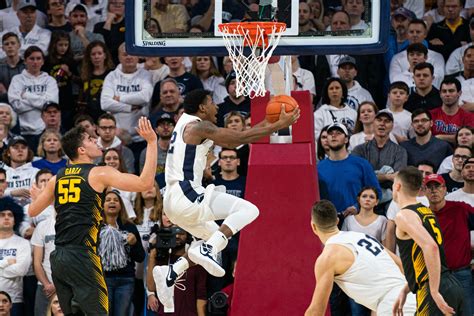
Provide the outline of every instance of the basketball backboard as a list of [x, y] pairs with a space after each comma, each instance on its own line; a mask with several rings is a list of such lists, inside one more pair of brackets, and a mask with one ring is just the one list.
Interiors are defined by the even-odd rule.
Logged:
[[[197, 33], [169, 31], [150, 34], [145, 26], [147, 20], [163, 13], [156, 10], [159, 5], [176, 4], [175, 8], [179, 7], [185, 0], [128, 0], [126, 4], [127, 17], [126, 22], [126, 45], [128, 53], [145, 56], [189, 56], [204, 55], [223, 56], [228, 55], [222, 37], [217, 28], [219, 22], [239, 21], [245, 18], [249, 6], [251, 10], [259, 9], [257, 4], [248, 5], [246, 0], [194, 0], [192, 12], [200, 13], [191, 16], [188, 24], [196, 24], [201, 19], [209, 19], [209, 31]], [[278, 55], [350, 54], [366, 54], [383, 52], [386, 48], [390, 25], [388, 0], [342, 0], [343, 6], [350, 11], [350, 5], [363, 7], [359, 29], [332, 31], [330, 26], [324, 31], [311, 31], [299, 32], [300, 6], [299, 0], [273, 0], [280, 10], [279, 18], [287, 23], [287, 29], [283, 35], [278, 46], [273, 54]], [[214, 9], [208, 9], [211, 2], [215, 2]], [[184, 6], [179, 9], [184, 12]]]

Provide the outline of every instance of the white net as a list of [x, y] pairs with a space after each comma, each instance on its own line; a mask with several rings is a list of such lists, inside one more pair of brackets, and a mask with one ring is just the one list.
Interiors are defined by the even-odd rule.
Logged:
[[[259, 96], [264, 96], [266, 91], [265, 86], [265, 74], [266, 68], [274, 50], [278, 44], [282, 34], [286, 27], [283, 23], [273, 23], [269, 33], [269, 27], [263, 27], [261, 23], [256, 21], [251, 32], [247, 25], [253, 22], [247, 22], [245, 26], [240, 25], [229, 27], [229, 24], [219, 24], [220, 29], [223, 34], [223, 38], [230, 57], [233, 63], [233, 69], [236, 73], [236, 92], [237, 96], [243, 95], [252, 98]], [[248, 50], [244, 49], [247, 45]], [[250, 52], [246, 57], [249, 50]]]

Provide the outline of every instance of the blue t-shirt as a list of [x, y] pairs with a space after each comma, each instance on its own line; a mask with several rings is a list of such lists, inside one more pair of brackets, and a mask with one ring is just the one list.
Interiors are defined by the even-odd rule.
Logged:
[[243, 199], [245, 194], [245, 188], [246, 178], [242, 176], [240, 176], [237, 178], [233, 180], [228, 181], [223, 179], [219, 176], [212, 182], [215, 185], [224, 185], [226, 188], [226, 193], [236, 196]]
[[367, 160], [350, 154], [346, 159], [342, 160], [334, 161], [327, 158], [319, 162], [318, 167], [318, 172], [320, 195], [321, 199], [326, 199], [332, 202], [335, 206], [338, 212], [343, 212], [346, 208], [357, 204], [357, 195], [362, 188], [366, 186], [372, 186], [376, 188], [380, 197], [382, 194], [380, 186], [373, 169]]
[[32, 166], [37, 168], [40, 169], [49, 169], [55, 176], [58, 171], [58, 170], [66, 166], [67, 162], [67, 160], [63, 158], [59, 161], [54, 163], [46, 160], [45, 158], [38, 160], [32, 162]]

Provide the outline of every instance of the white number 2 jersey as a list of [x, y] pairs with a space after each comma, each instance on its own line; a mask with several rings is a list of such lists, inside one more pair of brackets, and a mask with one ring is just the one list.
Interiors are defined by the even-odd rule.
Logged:
[[199, 117], [183, 113], [177, 123], [172, 134], [166, 160], [165, 171], [165, 178], [167, 187], [179, 182], [186, 183], [186, 186], [190, 185], [194, 188], [202, 186], [202, 181], [203, 173], [206, 167], [207, 157], [209, 151], [213, 144], [213, 141], [207, 139], [202, 143], [198, 145], [185, 144], [183, 137], [184, 131], [187, 125], [192, 122], [201, 121]]
[[398, 294], [406, 282], [405, 278], [398, 267], [380, 243], [374, 238], [366, 234], [348, 231], [343, 231], [338, 234], [329, 238], [325, 245], [336, 244], [344, 246], [351, 250], [355, 256], [355, 260], [351, 267], [342, 275], [335, 276], [335, 282], [345, 293], [359, 303], [377, 312], [377, 306], [390, 291], [396, 290]]

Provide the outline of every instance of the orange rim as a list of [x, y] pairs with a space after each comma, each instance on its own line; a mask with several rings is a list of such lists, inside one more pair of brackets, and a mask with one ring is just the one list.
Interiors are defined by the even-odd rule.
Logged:
[[[282, 32], [286, 30], [286, 23], [280, 22], [267, 22], [257, 21], [255, 22], [235, 22], [225, 23], [219, 24], [218, 28], [222, 33], [229, 34], [239, 35], [244, 37], [244, 46], [249, 46], [253, 45], [262, 46], [262, 38], [260, 35], [263, 29], [263, 41], [267, 46], [268, 42], [268, 36], [273, 33], [277, 34]], [[249, 38], [244, 36], [248, 33]]]

